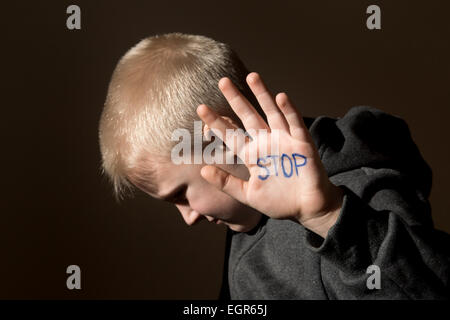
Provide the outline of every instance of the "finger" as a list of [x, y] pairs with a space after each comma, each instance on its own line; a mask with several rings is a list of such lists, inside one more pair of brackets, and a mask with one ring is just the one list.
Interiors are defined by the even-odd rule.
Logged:
[[269, 127], [259, 113], [255, 109], [251, 104], [235, 86], [229, 78], [222, 78], [219, 82], [219, 88], [223, 94], [233, 110], [242, 122], [246, 130], [253, 129], [269, 129]]
[[295, 108], [288, 97], [286, 93], [279, 93], [276, 97], [276, 101], [282, 112], [289, 126], [290, 134], [295, 138], [304, 141], [310, 141], [310, 135], [308, 130], [299, 111]]
[[249, 86], [263, 110], [266, 115], [268, 120], [268, 124], [271, 129], [276, 129], [285, 130], [289, 132], [289, 127], [285, 119], [285, 118], [276, 104], [272, 95], [268, 90], [261, 77], [258, 73], [252, 71], [247, 77], [247, 82]]
[[[211, 129], [216, 136], [220, 138], [235, 155], [240, 156], [241, 152], [244, 148], [249, 139], [242, 130], [239, 130], [229, 122], [224, 119], [212, 109], [202, 103], [197, 109], [197, 113], [202, 121]], [[226, 130], [232, 130], [231, 133]]]
[[245, 204], [246, 202], [247, 181], [240, 179], [217, 167], [208, 165], [209, 166], [204, 166], [201, 170], [201, 176], [212, 185], [226, 193], [232, 197]]

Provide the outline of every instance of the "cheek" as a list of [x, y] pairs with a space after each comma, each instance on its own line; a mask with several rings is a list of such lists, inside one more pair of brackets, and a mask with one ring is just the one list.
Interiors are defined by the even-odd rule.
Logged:
[[228, 217], [238, 210], [241, 204], [236, 200], [230, 197], [226, 194], [218, 190], [213, 187], [208, 186], [208, 187], [200, 189], [195, 192], [193, 191], [189, 200], [190, 205], [192, 209], [200, 213], [217, 217]]

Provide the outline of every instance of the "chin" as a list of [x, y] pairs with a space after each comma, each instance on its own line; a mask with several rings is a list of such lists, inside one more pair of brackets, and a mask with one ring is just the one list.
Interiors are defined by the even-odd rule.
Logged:
[[254, 229], [258, 224], [260, 220], [260, 219], [255, 220], [257, 221], [252, 221], [252, 223], [244, 224], [228, 224], [228, 227], [232, 230], [236, 232], [245, 233], [243, 232], [248, 232]]
[[236, 225], [232, 224], [234, 225], [228, 225], [228, 227], [232, 230], [236, 232], [241, 232], [239, 233], [246, 232], [247, 232], [251, 230], [251, 228], [247, 226], [241, 225]]

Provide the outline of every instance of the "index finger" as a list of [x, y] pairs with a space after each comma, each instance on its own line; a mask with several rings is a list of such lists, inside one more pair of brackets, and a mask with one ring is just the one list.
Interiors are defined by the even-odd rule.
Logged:
[[236, 114], [242, 122], [246, 130], [253, 129], [270, 129], [266, 122], [251, 104], [247, 99], [236, 87], [229, 78], [224, 77], [219, 82], [219, 88], [229, 103], [231, 107]]
[[[241, 152], [244, 148], [245, 144], [248, 140], [248, 136], [245, 136], [244, 132], [227, 121], [224, 120], [221, 116], [204, 104], [200, 104], [197, 109], [197, 114], [216, 135], [219, 133], [221, 139], [233, 153], [239, 157], [241, 156]], [[227, 130], [233, 130], [233, 135], [227, 134]], [[235, 143], [234, 139], [235, 135], [237, 138], [237, 143]]]

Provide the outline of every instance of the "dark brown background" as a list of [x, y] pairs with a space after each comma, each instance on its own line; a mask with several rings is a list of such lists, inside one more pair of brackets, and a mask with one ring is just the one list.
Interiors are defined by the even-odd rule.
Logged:
[[[261, 73], [273, 91], [286, 91], [306, 116], [322, 115], [341, 116], [353, 105], [370, 105], [402, 117], [408, 122], [415, 140], [434, 173], [434, 184], [431, 198], [435, 224], [440, 229], [450, 232], [448, 184], [450, 179], [449, 126], [450, 39], [448, 10], [443, 1], [318, 1], [263, 2], [222, 1], [128, 1], [118, 4], [107, 1], [30, 1], [19, 4], [1, 4], [2, 54], [2, 106], [1, 110], [2, 164], [2, 193], [0, 224], [0, 298], [86, 298], [158, 298], [214, 298], [218, 295], [222, 267], [225, 229], [205, 223], [189, 229], [171, 205], [155, 201], [141, 194], [119, 205], [113, 200], [112, 191], [106, 180], [100, 176], [100, 159], [97, 136], [97, 126], [109, 79], [117, 61], [130, 47], [146, 36], [175, 31], [209, 36], [232, 45], [250, 69]], [[380, 4], [382, 11], [382, 31], [368, 31], [365, 25], [368, 4]], [[82, 31], [66, 30], [66, 7], [74, 2], [82, 9]], [[82, 268], [82, 291], [66, 290], [66, 266], [76, 264]]]

